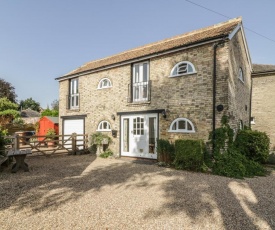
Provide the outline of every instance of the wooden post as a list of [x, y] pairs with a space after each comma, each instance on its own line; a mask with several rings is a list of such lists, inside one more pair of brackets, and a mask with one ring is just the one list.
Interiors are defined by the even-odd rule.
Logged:
[[14, 150], [19, 150], [19, 146], [20, 142], [19, 136], [20, 135], [16, 134], [14, 136], [14, 147], [13, 145]]
[[72, 153], [75, 154], [76, 154], [77, 147], [76, 142], [77, 136], [76, 135], [78, 134], [74, 133], [72, 135]]

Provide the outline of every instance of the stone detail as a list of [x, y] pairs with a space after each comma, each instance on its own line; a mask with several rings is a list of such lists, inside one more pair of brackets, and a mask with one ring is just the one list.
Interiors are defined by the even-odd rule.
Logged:
[[264, 132], [266, 132], [270, 138], [271, 143], [270, 147], [275, 150], [275, 118], [274, 120], [275, 114], [275, 75], [274, 71], [272, 74], [268, 74], [258, 75], [257, 74], [253, 75], [252, 108], [252, 117], [254, 117], [254, 124], [251, 124], [252, 129]]

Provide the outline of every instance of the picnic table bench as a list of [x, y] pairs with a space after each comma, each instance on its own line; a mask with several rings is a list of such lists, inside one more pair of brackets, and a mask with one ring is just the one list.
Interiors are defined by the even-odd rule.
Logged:
[[20, 150], [9, 150], [7, 156], [13, 156], [15, 158], [16, 162], [12, 167], [11, 173], [16, 173], [20, 168], [27, 172], [29, 171], [28, 165], [29, 164], [25, 163], [25, 159], [27, 154], [31, 154], [33, 152], [29, 149], [24, 149]]

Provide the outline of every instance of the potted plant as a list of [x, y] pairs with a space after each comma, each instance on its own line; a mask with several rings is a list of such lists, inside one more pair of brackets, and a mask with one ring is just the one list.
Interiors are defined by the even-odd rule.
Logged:
[[46, 133], [46, 138], [48, 147], [49, 146], [55, 146], [55, 141], [54, 141], [56, 137], [56, 133], [54, 129], [53, 128], [49, 128]]
[[106, 150], [108, 147], [108, 146], [112, 141], [110, 137], [108, 135], [100, 133], [101, 132], [95, 132], [97, 133], [93, 133], [90, 137], [91, 146], [92, 148], [94, 145], [94, 149], [96, 146], [97, 151], [95, 151], [99, 154]]

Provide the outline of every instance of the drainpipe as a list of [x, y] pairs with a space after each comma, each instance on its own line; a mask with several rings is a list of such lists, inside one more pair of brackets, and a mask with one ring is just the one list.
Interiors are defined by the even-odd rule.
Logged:
[[251, 74], [251, 81], [250, 96], [250, 103], [249, 116], [249, 120], [248, 118], [249, 124], [249, 128], [251, 128], [251, 122], [252, 108], [252, 92], [253, 88], [252, 90], [253, 83], [253, 79]]
[[216, 126], [216, 88], [217, 72], [217, 68], [216, 70], [217, 64], [217, 49], [219, 45], [223, 44], [224, 40], [214, 44], [213, 49], [214, 52], [213, 57], [213, 91], [213, 103], [212, 112], [213, 114], [212, 119], [212, 123], [213, 141], [212, 149], [213, 153], [215, 149], [215, 142], [216, 136], [214, 130], [215, 132]]

